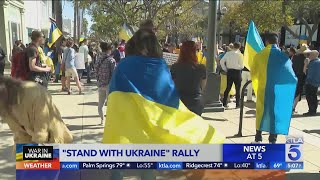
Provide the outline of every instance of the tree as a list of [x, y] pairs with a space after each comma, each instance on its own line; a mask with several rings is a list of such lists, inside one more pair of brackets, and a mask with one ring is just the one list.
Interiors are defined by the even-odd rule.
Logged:
[[237, 4], [236, 3], [227, 5], [228, 12], [223, 16], [222, 20], [222, 24], [224, 28], [229, 28], [232, 23], [232, 28], [237, 29], [243, 32], [247, 31], [248, 25], [250, 20], [253, 20], [260, 32], [271, 31], [280, 31], [280, 27], [285, 27], [287, 31], [291, 34], [296, 38], [299, 38], [299, 34], [297, 34], [288, 27], [293, 25], [293, 20], [295, 19], [299, 20], [302, 24], [306, 26], [307, 32], [308, 42], [310, 43], [314, 34], [318, 29], [318, 26], [320, 22], [320, 1], [296, 0], [281, 0], [267, 1], [245, 0], [243, 3]]
[[85, 35], [89, 34], [88, 33], [88, 23], [87, 19], [84, 18], [82, 21], [82, 27], [81, 32]]
[[[293, 17], [298, 20], [304, 25], [306, 26], [307, 35], [308, 39], [308, 43], [310, 43], [314, 34], [318, 29], [320, 21], [320, 1], [308, 1], [306, 0], [302, 1], [284, 0], [283, 6], [289, 7], [287, 8], [291, 11], [288, 12], [291, 14], [285, 14], [285, 16], [291, 15]], [[295, 37], [299, 37], [299, 35], [292, 31], [288, 31]]]
[[74, 21], [73, 32], [74, 30], [73, 35], [74, 41], [78, 42], [77, 41], [77, 25], [80, 23], [77, 23], [78, 11], [78, 0], [74, 0]]
[[[164, 0], [161, 1], [157, 0], [118, 0], [116, 1], [112, 0], [102, 1], [84, 0], [86, 1], [81, 1], [80, 5], [88, 9], [89, 13], [92, 17], [94, 23], [91, 29], [94, 31], [101, 31], [96, 33], [96, 35], [101, 35], [101, 37], [104, 37], [117, 34], [124, 23], [128, 25], [132, 31], [135, 27], [139, 27], [140, 22], [145, 19], [149, 19], [153, 20], [157, 27], [158, 31], [158, 35], [162, 36], [166, 34], [167, 30], [166, 27], [168, 23], [175, 24], [172, 22], [178, 18], [181, 20], [178, 20], [180, 28], [184, 28], [184, 31], [190, 31], [196, 28], [189, 28], [202, 18], [199, 18], [192, 13], [192, 8], [204, 1], [194, 1], [174, 0], [176, 1]], [[173, 13], [178, 11], [182, 13]]]
[[284, 20], [282, 10], [282, 1], [277, 0], [273, 1], [264, 1], [246, 0], [242, 3], [238, 4], [236, 3], [232, 4], [228, 4], [227, 7], [228, 11], [224, 15], [221, 20], [223, 28], [230, 28], [237, 29], [242, 32], [246, 32], [250, 20], [253, 20], [260, 32], [273, 31], [279, 31], [284, 24], [289, 25], [293, 25], [292, 17], [288, 15], [285, 19], [285, 23]]
[[63, 24], [62, 17], [62, 9], [61, 0], [58, 0], [54, 1], [54, 7], [55, 13], [54, 11], [56, 18], [55, 16], [56, 23], [59, 29], [62, 31], [63, 29], [62, 30], [63, 25], [62, 22]]

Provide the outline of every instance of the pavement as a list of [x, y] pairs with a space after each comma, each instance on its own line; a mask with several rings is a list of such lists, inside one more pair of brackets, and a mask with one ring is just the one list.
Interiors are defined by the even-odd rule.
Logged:
[[[265, 179], [316, 180], [320, 180], [320, 111], [318, 116], [310, 117], [303, 117], [301, 114], [307, 111], [307, 104], [305, 99], [302, 99], [297, 108], [298, 113], [294, 114], [292, 120], [289, 135], [300, 135], [304, 137], [303, 153], [304, 163], [304, 170], [293, 170], [288, 172], [282, 171], [277, 171], [229, 170], [220, 171], [214, 170], [174, 171], [169, 172], [165, 171], [157, 172], [157, 179], [180, 179], [197, 180], [204, 179], [211, 180], [219, 179], [223, 180], [242, 179], [258, 179], [265, 180]], [[63, 119], [74, 136], [74, 143], [100, 143], [102, 138], [103, 130], [103, 125], [99, 125], [100, 121], [97, 110], [98, 100], [97, 88], [94, 84], [84, 85], [84, 95], [80, 95], [75, 91], [72, 95], [68, 95], [60, 91], [62, 85], [53, 83], [49, 85], [49, 92], [52, 94], [54, 102], [60, 111]], [[203, 118], [226, 135], [226, 143], [250, 143], [254, 140], [255, 128], [255, 103], [245, 103], [242, 137], [233, 136], [238, 133], [240, 109], [234, 109], [235, 103], [230, 103], [230, 108], [223, 112], [215, 113], [207, 113], [203, 114]], [[15, 179], [15, 157], [12, 150], [13, 142], [12, 133], [6, 124], [0, 123], [0, 180], [8, 180]], [[88, 173], [83, 173], [81, 179], [88, 179], [93, 180], [106, 179], [111, 172], [96, 171], [93, 177], [92, 170]], [[134, 171], [126, 171], [126, 180], [138, 180], [138, 172]], [[285, 137], [281, 135], [278, 139], [278, 143], [285, 143]], [[265, 133], [263, 137], [266, 144], [268, 136]], [[73, 84], [74, 90], [77, 87]]]

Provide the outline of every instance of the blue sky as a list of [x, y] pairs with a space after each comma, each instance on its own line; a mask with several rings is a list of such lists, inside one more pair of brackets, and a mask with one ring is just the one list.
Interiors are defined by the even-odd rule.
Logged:
[[[73, 20], [74, 18], [74, 9], [73, 4], [74, 3], [63, 0], [62, 2], [62, 6], [63, 18], [65, 19], [69, 19]], [[86, 13], [84, 19], [85, 17], [88, 21], [89, 25], [88, 27], [90, 28], [92, 24], [92, 20], [90, 16], [87, 14]]]

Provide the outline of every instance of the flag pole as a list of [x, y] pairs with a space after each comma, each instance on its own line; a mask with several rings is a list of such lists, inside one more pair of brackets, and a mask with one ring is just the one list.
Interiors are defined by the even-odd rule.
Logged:
[[208, 55], [206, 64], [207, 68], [208, 76], [207, 81], [207, 85], [204, 92], [204, 97], [205, 105], [204, 112], [220, 112], [224, 111], [224, 109], [220, 100], [219, 93], [220, 95], [220, 81], [221, 83], [220, 75], [215, 73], [215, 57], [217, 54], [216, 40], [217, 30], [217, 0], [209, 0], [209, 8], [208, 29]]
[[217, 1], [215, 0], [210, 0], [209, 3], [209, 8], [208, 27], [208, 59], [206, 63], [207, 68], [208, 72], [215, 72], [214, 67], [215, 64], [214, 57], [216, 54], [216, 43], [217, 25]]

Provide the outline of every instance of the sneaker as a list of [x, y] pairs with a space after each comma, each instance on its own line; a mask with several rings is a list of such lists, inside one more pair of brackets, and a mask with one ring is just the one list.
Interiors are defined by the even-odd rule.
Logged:
[[261, 141], [255, 141], [251, 142], [251, 144], [261, 144], [263, 142]]
[[69, 91], [67, 87], [63, 88], [60, 90], [63, 92], [68, 92]]

